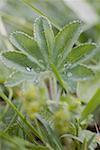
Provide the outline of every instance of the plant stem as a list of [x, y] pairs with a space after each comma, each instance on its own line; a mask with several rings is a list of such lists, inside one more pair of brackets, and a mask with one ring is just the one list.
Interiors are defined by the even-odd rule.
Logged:
[[[40, 10], [30, 3], [29, 0], [22, 0], [22, 1], [33, 9], [36, 13], [40, 15], [48, 18], [48, 16]], [[54, 23], [53, 19], [50, 18], [51, 21], [54, 26], [59, 30], [61, 30], [61, 28], [57, 25]]]
[[[9, 108], [9, 105], [8, 102], [4, 110], [1, 118], [3, 118], [6, 114]], [[8, 88], [9, 96], [8, 95], [9, 100], [11, 100], [13, 95], [12, 89], [10, 88]]]
[[41, 141], [41, 137], [36, 130], [30, 123], [27, 119], [26, 121], [25, 115], [24, 117], [23, 115], [16, 107], [5, 95], [4, 93], [0, 92], [0, 96], [8, 105], [9, 103], [9, 105], [17, 114], [27, 126], [31, 129], [35, 136], [37, 136]]
[[53, 64], [50, 65], [56, 77], [60, 83], [63, 88], [67, 91], [68, 91], [68, 87], [66, 83], [65, 85], [65, 83], [62, 79], [57, 69], [56, 70], [56, 66]]

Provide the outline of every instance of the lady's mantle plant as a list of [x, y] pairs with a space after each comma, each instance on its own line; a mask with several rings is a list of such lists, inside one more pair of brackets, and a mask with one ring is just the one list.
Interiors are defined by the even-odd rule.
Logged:
[[[75, 47], [72, 47], [76, 44], [79, 37], [82, 31], [82, 29], [81, 25], [79, 21], [75, 21], [67, 25], [60, 31], [59, 31], [57, 35], [54, 35], [50, 21], [46, 18], [45, 17], [41, 17], [37, 19], [36, 18], [33, 29], [34, 35], [33, 37], [32, 37], [22, 32], [18, 31], [15, 32], [11, 34], [10, 39], [12, 43], [17, 49], [12, 51], [5, 52], [2, 54], [4, 61], [8, 67], [13, 68], [17, 71], [14, 73], [10, 79], [8, 79], [7, 85], [12, 86], [13, 81], [13, 85], [23, 81], [25, 79], [33, 80], [37, 83], [42, 72], [46, 71], [50, 71], [54, 73], [62, 86], [66, 89], [68, 88], [68, 83], [70, 88], [71, 87], [75, 87], [76, 83], [76, 81], [89, 79], [94, 76], [94, 72], [85, 64], [84, 63], [92, 58], [96, 52], [97, 46], [93, 43], [87, 43], [81, 44]], [[64, 81], [66, 81], [66, 85]]]
[[[94, 134], [87, 130], [83, 130], [87, 124], [89, 115], [93, 112], [100, 103], [99, 96], [100, 98], [100, 89], [96, 93], [86, 106], [84, 109], [81, 102], [78, 98], [71, 95], [70, 93], [66, 94], [66, 92], [62, 93], [59, 88], [54, 75], [57, 77], [57, 81], [67, 90], [70, 86], [71, 91], [75, 85], [76, 85], [77, 81], [90, 79], [94, 76], [94, 72], [91, 70], [87, 64], [87, 60], [89, 61], [95, 54], [97, 50], [96, 45], [92, 43], [88, 43], [77, 45], [75, 48], [75, 45], [81, 33], [81, 25], [79, 21], [73, 22], [67, 25], [56, 35], [54, 35], [51, 25], [47, 18], [41, 17], [35, 20], [34, 27], [34, 38], [22, 32], [17, 31], [11, 34], [10, 39], [12, 43], [17, 49], [17, 50], [10, 51], [2, 53], [2, 57], [5, 64], [14, 71], [13, 73], [6, 83], [6, 85], [12, 86], [17, 84], [25, 80], [29, 80], [33, 81], [37, 83], [41, 77], [47, 74], [53, 73], [53, 77], [51, 74], [49, 80], [51, 86], [46, 88], [36, 87], [32, 84], [28, 83], [28, 86], [25, 84], [26, 91], [18, 95], [18, 99], [23, 99], [24, 105], [23, 103], [25, 113], [21, 113], [24, 111], [19, 111], [18, 109], [6, 95], [0, 90], [0, 97], [8, 103], [18, 116], [18, 121], [21, 119], [23, 122], [23, 127], [29, 127], [30, 131], [25, 131], [26, 138], [30, 132], [28, 139], [33, 142], [33, 149], [47, 149], [62, 150], [67, 147], [69, 149], [88, 149], [92, 150], [99, 141], [94, 138]], [[39, 138], [34, 139], [35, 136]], [[17, 120], [15, 115], [15, 121]], [[8, 126], [6, 130], [9, 130]]]

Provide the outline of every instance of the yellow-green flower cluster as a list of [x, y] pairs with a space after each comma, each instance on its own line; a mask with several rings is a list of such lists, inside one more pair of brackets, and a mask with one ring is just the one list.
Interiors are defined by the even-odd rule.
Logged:
[[62, 133], [66, 133], [66, 132], [71, 130], [71, 126], [74, 119], [75, 121], [75, 117], [77, 117], [80, 112], [80, 107], [81, 103], [80, 100], [79, 100], [76, 98], [74, 98], [70, 96], [64, 96], [66, 97], [61, 96], [59, 105], [59, 109], [54, 113], [54, 123], [55, 127], [58, 131], [58, 132], [62, 134]]
[[64, 103], [68, 105], [68, 109], [73, 116], [77, 115], [78, 113], [79, 115], [82, 110], [81, 109], [81, 100], [70, 95], [64, 97], [63, 95], [61, 98], [61, 103], [64, 104]]
[[41, 110], [45, 104], [45, 99], [46, 101], [45, 94], [45, 90], [43, 88], [37, 87], [32, 84], [27, 88], [28, 89], [23, 92], [24, 102], [23, 100], [24, 104], [23, 106], [24, 106], [25, 113], [26, 112], [31, 119], [34, 119], [36, 116]]
[[69, 126], [70, 114], [68, 110], [67, 105], [66, 106], [60, 107], [54, 114], [54, 123], [55, 127], [58, 131], [58, 133], [65, 133], [69, 128]]

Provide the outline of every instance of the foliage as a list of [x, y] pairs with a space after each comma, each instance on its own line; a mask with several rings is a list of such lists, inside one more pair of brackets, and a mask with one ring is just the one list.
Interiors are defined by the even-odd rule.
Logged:
[[81, 80], [85, 80], [89, 79], [94, 76], [93, 70], [87, 67], [88, 64], [82, 64], [86, 61], [91, 59], [95, 54], [97, 50], [97, 46], [93, 43], [87, 43], [81, 44], [74, 48], [73, 49], [73, 45], [76, 43], [81, 31], [80, 23], [77, 21], [73, 22], [68, 25], [65, 26], [62, 30], [58, 32], [56, 36], [55, 37], [50, 23], [46, 18], [42, 17], [37, 19], [36, 20], [34, 24], [34, 38], [22, 32], [17, 31], [11, 34], [10, 39], [13, 44], [19, 51], [9, 51], [2, 54], [4, 60], [8, 67], [12, 68], [13, 67], [18, 71], [26, 73], [29, 72], [29, 74], [33, 74], [34, 77], [39, 76], [36, 74], [41, 74], [41, 72], [48, 71], [53, 71], [61, 84], [67, 90], [65, 86], [61, 81], [62, 79], [66, 81], [68, 81], [71, 83], [68, 85], [72, 85], [71, 80], [73, 82]]
[[[100, 82], [99, 78], [100, 74], [100, 54], [99, 39], [99, 35], [93, 34], [99, 32], [99, 23], [98, 23], [92, 27], [83, 20], [81, 21], [75, 20], [79, 17], [62, 1], [58, 0], [58, 5], [52, 0], [46, 0], [43, 2], [39, 0], [23, 0], [19, 2], [15, 2], [8, 0], [7, 3], [8, 7], [4, 7], [4, 10], [0, 12], [0, 23], [3, 25], [0, 31], [0, 39], [2, 39], [0, 50], [0, 124], [0, 148], [6, 150], [20, 149], [21, 150], [59, 150], [93, 150], [100, 147], [99, 118], [100, 98]], [[99, 10], [95, 2], [91, 4], [96, 10], [97, 15], [99, 15]], [[35, 17], [39, 15], [39, 17], [35, 19], [33, 26], [33, 37], [32, 34], [32, 17]], [[95, 126], [96, 132], [88, 130], [90, 126]], [[34, 14], [33, 11], [23, 4], [26, 4], [34, 10], [38, 15]], [[10, 35], [10, 42], [8, 39], [8, 33], [14, 30]], [[91, 37], [94, 42], [87, 40]], [[20, 12], [16, 12], [17, 8]], [[61, 10], [58, 8], [61, 7]]]

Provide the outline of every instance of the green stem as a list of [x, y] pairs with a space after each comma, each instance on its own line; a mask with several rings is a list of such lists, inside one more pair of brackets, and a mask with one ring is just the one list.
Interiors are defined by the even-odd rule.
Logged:
[[56, 70], [56, 66], [53, 64], [50, 65], [56, 77], [60, 83], [63, 88], [67, 91], [68, 91], [68, 87], [66, 83], [65, 85], [65, 83], [61, 77], [57, 69]]
[[17, 114], [27, 126], [31, 129], [35, 136], [37, 136], [41, 141], [41, 138], [39, 134], [38, 133], [30, 123], [27, 119], [26, 121], [26, 119], [16, 107], [5, 95], [5, 94], [0, 92], [0, 96], [8, 105], [9, 103], [9, 105]]
[[[17, 116], [17, 115], [16, 111], [12, 119], [5, 130], [3, 131], [6, 132], [7, 132], [11, 126], [14, 122]], [[9, 107], [9, 104], [8, 105]]]
[[[5, 108], [3, 113], [2, 117], [3, 119], [6, 114], [9, 108], [9, 105], [8, 102]], [[9, 97], [8, 95], [9, 100], [11, 100], [13, 95], [12, 89], [11, 88], [7, 88], [9, 93]]]
[[[48, 18], [49, 17], [40, 10], [34, 6], [28, 1], [30, 0], [22, 0], [22, 1], [33, 9], [36, 13], [40, 15]], [[54, 26], [59, 30], [61, 30], [61, 29], [58, 25], [57, 26], [51, 18], [50, 19], [51, 21]]]
[[45, 14], [35, 7], [27, 0], [22, 0], [24, 3], [31, 7], [34, 11], [40, 15], [45, 16], [47, 16]]

